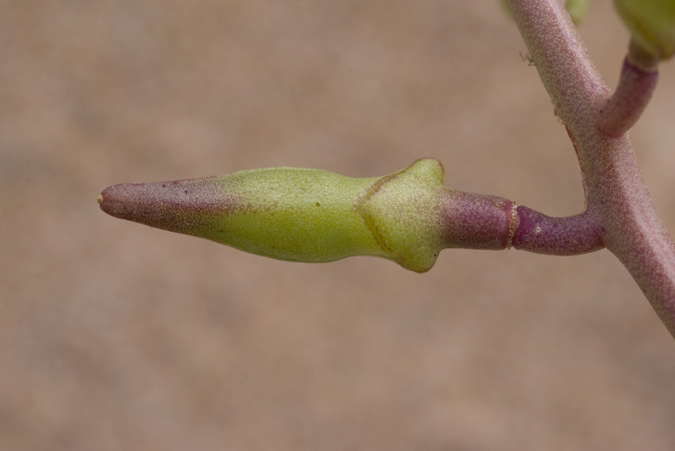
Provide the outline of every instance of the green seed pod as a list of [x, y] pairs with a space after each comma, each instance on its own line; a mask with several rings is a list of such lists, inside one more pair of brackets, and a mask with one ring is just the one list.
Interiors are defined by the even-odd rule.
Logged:
[[633, 41], [645, 52], [656, 59], [669, 59], [675, 52], [675, 0], [615, 0], [614, 4], [621, 18], [630, 31]]
[[424, 159], [399, 172], [380, 178], [352, 178], [321, 170], [289, 168], [276, 168], [243, 171], [228, 175], [181, 181], [115, 185], [104, 190], [99, 199], [102, 209], [111, 215], [167, 230], [209, 239], [247, 252], [283, 260], [309, 262], [328, 262], [355, 255], [381, 256], [395, 261], [408, 269], [419, 272], [430, 269], [442, 247], [440, 236], [437, 205], [442, 188], [443, 168], [437, 160]]
[[282, 260], [305, 262], [328, 262], [356, 255], [367, 255], [387, 258], [412, 271], [425, 272], [432, 267], [440, 251], [448, 246], [484, 249], [502, 249], [510, 246], [517, 222], [514, 203], [502, 198], [447, 190], [443, 186], [443, 166], [435, 159], [423, 159], [402, 170], [383, 177], [352, 178], [321, 170], [289, 168], [277, 168], [242, 171], [228, 175], [178, 181], [114, 185], [104, 190], [98, 199], [102, 210], [111, 215], [162, 229], [209, 239], [247, 252]]

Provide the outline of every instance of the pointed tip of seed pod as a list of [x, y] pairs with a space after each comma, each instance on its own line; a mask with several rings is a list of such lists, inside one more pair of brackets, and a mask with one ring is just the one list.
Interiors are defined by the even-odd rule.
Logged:
[[166, 230], [200, 236], [206, 234], [211, 228], [214, 217], [228, 212], [237, 207], [237, 201], [233, 196], [223, 191], [216, 176], [207, 178], [164, 182], [140, 183], [126, 183], [111, 186], [102, 191], [98, 198], [98, 202], [102, 211], [114, 217], [131, 221]]
[[[102, 211], [114, 217], [130, 220], [138, 222], [142, 222], [137, 214], [142, 214], [144, 210], [147, 210], [148, 199], [143, 194], [139, 188], [145, 184], [117, 184], [109, 187], [102, 191], [97, 200]], [[146, 208], [143, 208], [144, 204]]]

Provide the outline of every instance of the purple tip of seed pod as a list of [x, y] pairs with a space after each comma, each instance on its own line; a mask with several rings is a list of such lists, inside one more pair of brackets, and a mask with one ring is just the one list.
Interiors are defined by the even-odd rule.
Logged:
[[195, 235], [203, 235], [204, 229], [211, 229], [214, 216], [226, 214], [236, 208], [237, 204], [235, 197], [226, 193], [222, 187], [222, 179], [218, 177], [209, 177], [205, 178], [163, 182], [139, 183], [127, 183], [110, 186], [104, 190], [97, 199], [101, 209], [106, 213], [115, 217], [170, 231]]

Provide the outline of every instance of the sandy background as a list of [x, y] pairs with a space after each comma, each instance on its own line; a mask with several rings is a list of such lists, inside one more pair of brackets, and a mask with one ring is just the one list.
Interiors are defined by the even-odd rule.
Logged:
[[[122, 182], [180, 179], [266, 166], [316, 167], [354, 176], [384, 175], [426, 155], [444, 161], [448, 187], [500, 195], [554, 216], [580, 212], [584, 200], [574, 153], [534, 69], [520, 59], [525, 48], [513, 25], [491, 1], [209, 0], [0, 1], [0, 450], [599, 450], [675, 450], [675, 344], [627, 273], [608, 251], [567, 259], [510, 252], [444, 251], [432, 272], [418, 276], [382, 259], [358, 258], [318, 265], [284, 263], [253, 256], [208, 242], [113, 219], [99, 210], [95, 198], [108, 185]], [[664, 66], [657, 97], [631, 135], [655, 202], [669, 229], [675, 232], [675, 63]], [[581, 31], [607, 83], [615, 85], [628, 36], [607, 0], [596, 0]]]

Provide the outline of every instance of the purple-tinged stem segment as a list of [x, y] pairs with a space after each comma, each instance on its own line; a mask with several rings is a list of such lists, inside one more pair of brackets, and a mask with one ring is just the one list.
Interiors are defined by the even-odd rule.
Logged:
[[623, 64], [621, 75], [617, 88], [606, 104], [600, 111], [598, 127], [603, 132], [613, 137], [617, 137], [626, 132], [637, 122], [650, 100], [658, 80], [658, 73], [654, 68], [650, 70], [632, 63], [631, 58], [626, 57]]
[[441, 215], [442, 240], [447, 248], [459, 248], [497, 250], [510, 248], [514, 231], [518, 225], [518, 219], [513, 202], [502, 197], [446, 190], [440, 207]]
[[601, 240], [599, 224], [588, 211], [578, 215], [567, 217], [551, 217], [523, 206], [518, 206], [517, 210], [519, 221], [519, 225], [513, 237], [513, 248], [542, 254], [564, 256], [583, 254], [603, 249], [604, 245]]

